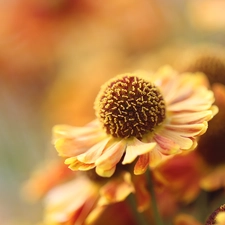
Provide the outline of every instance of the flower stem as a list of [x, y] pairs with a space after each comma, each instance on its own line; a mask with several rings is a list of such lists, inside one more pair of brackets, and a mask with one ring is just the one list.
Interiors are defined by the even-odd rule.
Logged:
[[147, 222], [146, 222], [144, 217], [142, 213], [141, 215], [141, 213], [137, 211], [137, 207], [136, 200], [134, 196], [135, 195], [131, 193], [127, 198], [128, 203], [132, 211], [133, 215], [135, 218], [138, 225], [148, 225]]
[[155, 224], [158, 225], [163, 225], [163, 223], [160, 215], [158, 210], [156, 197], [154, 188], [152, 180], [152, 175], [150, 169], [148, 168], [146, 172], [147, 187], [152, 199], [152, 205], [153, 215], [155, 220]]

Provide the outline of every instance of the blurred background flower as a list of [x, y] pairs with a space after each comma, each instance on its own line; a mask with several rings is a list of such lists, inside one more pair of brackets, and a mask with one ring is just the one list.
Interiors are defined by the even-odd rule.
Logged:
[[[51, 130], [53, 125], [63, 123], [78, 126], [85, 124], [94, 118], [93, 102], [98, 92], [100, 85], [115, 75], [140, 69], [147, 70], [155, 70], [165, 64], [169, 64], [181, 71], [196, 70], [202, 70], [208, 77], [217, 98], [216, 103], [220, 109], [224, 107], [224, 95], [223, 88], [225, 78], [223, 49], [225, 45], [225, 19], [222, 11], [224, 4], [223, 0], [210, 1], [200, 0], [173, 0], [169, 1], [161, 0], [110, 0], [106, 3], [102, 0], [93, 1], [89, 0], [58, 0], [54, 1], [34, 0], [1, 0], [0, 5], [0, 131], [0, 222], [5, 225], [32, 225], [40, 221], [43, 216], [43, 206], [41, 201], [30, 205], [21, 196], [21, 188], [36, 168], [58, 157], [51, 144]], [[224, 109], [208, 124], [211, 129], [205, 134], [207, 138], [201, 140], [197, 150], [206, 163], [207, 171], [218, 174], [219, 169], [224, 165], [223, 155], [224, 145], [223, 135], [224, 129]], [[123, 203], [118, 203], [105, 212], [99, 223], [105, 218], [111, 218], [110, 209], [113, 213], [124, 207]], [[224, 185], [218, 185], [217, 192], [210, 190], [210, 200], [219, 190], [220, 196], [220, 201], [224, 201]], [[131, 221], [129, 210], [124, 209], [127, 219], [119, 218], [121, 224]], [[41, 186], [43, 177], [37, 189], [40, 197], [46, 187]], [[176, 205], [162, 187], [160, 195], [167, 196], [172, 204]], [[198, 190], [194, 186], [190, 196], [195, 196]], [[174, 183], [172, 192], [183, 183]], [[221, 204], [213, 201], [212, 208], [217, 208]], [[54, 185], [56, 181], [53, 176], [48, 185]], [[207, 143], [211, 141], [216, 143], [216, 147]], [[205, 177], [206, 181], [211, 177]], [[169, 175], [168, 180], [172, 179]]]

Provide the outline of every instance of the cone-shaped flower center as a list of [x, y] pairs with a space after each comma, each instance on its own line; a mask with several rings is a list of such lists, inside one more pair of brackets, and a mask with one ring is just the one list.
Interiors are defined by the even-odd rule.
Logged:
[[95, 104], [96, 114], [99, 119], [102, 123], [107, 134], [109, 134], [117, 138], [124, 138], [135, 137], [140, 139], [147, 133], [152, 131], [157, 126], [162, 123], [165, 118], [165, 103], [163, 98], [158, 88], [146, 80], [141, 77], [131, 74], [125, 74], [111, 80], [104, 85], [101, 90], [96, 99]]

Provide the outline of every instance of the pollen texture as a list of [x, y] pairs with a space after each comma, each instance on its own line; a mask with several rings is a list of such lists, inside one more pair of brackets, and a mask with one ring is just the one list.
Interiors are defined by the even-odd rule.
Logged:
[[95, 104], [96, 115], [102, 123], [106, 133], [111, 135], [117, 138], [124, 138], [135, 137], [140, 139], [147, 133], [153, 131], [155, 127], [161, 124], [165, 118], [165, 103], [163, 98], [158, 88], [146, 80], [141, 77], [131, 74], [124, 74], [126, 75], [121, 75], [111, 80], [104, 85], [103, 86], [96, 99]]

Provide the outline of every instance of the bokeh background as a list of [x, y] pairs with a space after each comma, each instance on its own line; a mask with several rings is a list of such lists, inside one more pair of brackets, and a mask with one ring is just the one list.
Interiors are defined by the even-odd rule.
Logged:
[[0, 224], [7, 225], [32, 225], [41, 220], [42, 216], [42, 202], [30, 202], [26, 195], [22, 190], [24, 184], [34, 170], [49, 160], [58, 157], [51, 144], [51, 129], [55, 124], [64, 123], [77, 126], [85, 124], [94, 118], [93, 102], [101, 85], [110, 78], [121, 73], [134, 71], [139, 69], [154, 70], [165, 64], [170, 64], [179, 70], [183, 69], [193, 53], [200, 53], [210, 51], [219, 52], [223, 55], [225, 44], [225, 0], [107, 0], [0, 0], [0, 7]]

